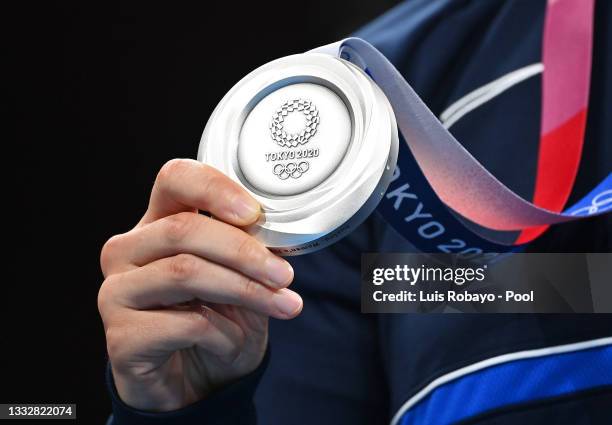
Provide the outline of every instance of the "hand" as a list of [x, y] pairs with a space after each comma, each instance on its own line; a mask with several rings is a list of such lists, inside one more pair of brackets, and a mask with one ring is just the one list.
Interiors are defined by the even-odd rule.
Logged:
[[[101, 265], [105, 280], [99, 291], [98, 306], [104, 325], [109, 357], [117, 390], [123, 402], [137, 409], [153, 411], [170, 411], [186, 406], [203, 398], [216, 389], [228, 384], [253, 371], [261, 362], [267, 346], [268, 318], [289, 319], [299, 315], [303, 304], [298, 294], [286, 288], [294, 278], [290, 264], [274, 254], [240, 228], [256, 221], [260, 214], [260, 206], [246, 191], [217, 170], [192, 160], [172, 160], [163, 166], [153, 187], [148, 208], [140, 222], [130, 232], [112, 237], [104, 246], [101, 253]], [[208, 211], [214, 218], [198, 214], [198, 210]]]

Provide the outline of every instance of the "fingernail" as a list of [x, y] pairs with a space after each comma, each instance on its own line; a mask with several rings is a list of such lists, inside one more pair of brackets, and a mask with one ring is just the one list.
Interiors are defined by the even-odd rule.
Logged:
[[238, 196], [234, 201], [232, 207], [235, 214], [241, 219], [246, 220], [250, 220], [255, 218], [260, 215], [261, 210], [260, 205], [253, 199], [249, 197], [245, 196]]
[[287, 289], [282, 289], [275, 293], [274, 297], [273, 297], [275, 305], [281, 313], [287, 316], [292, 316], [302, 308], [302, 300], [300, 296], [296, 293]]
[[272, 283], [278, 286], [286, 286], [293, 278], [294, 273], [292, 268], [290, 264], [286, 261], [275, 256], [269, 256], [265, 262], [265, 267], [268, 278]]

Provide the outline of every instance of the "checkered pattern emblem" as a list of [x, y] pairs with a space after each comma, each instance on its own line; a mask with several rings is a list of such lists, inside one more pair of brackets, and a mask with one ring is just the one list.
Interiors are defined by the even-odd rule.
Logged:
[[[316, 133], [320, 118], [316, 107], [311, 101], [298, 98], [284, 102], [280, 108], [275, 113], [270, 124], [270, 130], [272, 139], [279, 145], [283, 147], [295, 147], [307, 143]], [[306, 119], [305, 127], [296, 133], [289, 133], [285, 131], [284, 126], [285, 118], [292, 113], [302, 113]]]

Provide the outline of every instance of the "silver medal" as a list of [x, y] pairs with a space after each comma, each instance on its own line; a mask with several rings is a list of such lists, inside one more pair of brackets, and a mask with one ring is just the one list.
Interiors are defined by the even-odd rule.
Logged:
[[388, 100], [378, 87], [361, 69], [342, 59], [320, 53], [306, 53], [282, 58], [263, 65], [246, 76], [230, 90], [215, 109], [206, 126], [199, 145], [198, 160], [218, 169], [240, 184], [260, 202], [264, 211], [261, 220], [246, 230], [279, 255], [297, 255], [321, 249], [348, 234], [374, 210], [389, 185], [397, 159], [398, 139], [396, 120]]

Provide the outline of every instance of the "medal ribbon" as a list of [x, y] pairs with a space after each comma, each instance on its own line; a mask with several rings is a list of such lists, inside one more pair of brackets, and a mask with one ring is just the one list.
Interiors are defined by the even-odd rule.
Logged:
[[[489, 173], [444, 127], [385, 56], [363, 39], [350, 38], [316, 49], [311, 52], [330, 54], [352, 62], [371, 76], [388, 98], [396, 115], [398, 126], [405, 142], [401, 144], [396, 175], [379, 208], [387, 221], [418, 248], [428, 252], [504, 252], [516, 249], [516, 245], [532, 241], [549, 225], [601, 214], [612, 209], [612, 172], [578, 203], [561, 213], [573, 186], [581, 154], [587, 113], [593, 29], [594, 0], [552, 0], [548, 1], [543, 42], [543, 63], [542, 125], [537, 174], [533, 203], [520, 197]], [[508, 240], [509, 231], [521, 231], [520, 236]]]
[[[533, 201], [535, 205], [554, 211], [561, 211], [566, 204], [574, 184], [580, 161], [585, 132], [588, 107], [592, 51], [594, 0], [579, 1], [571, 0], [548, 0], [544, 28], [543, 44], [542, 109], [538, 162]], [[548, 225], [523, 230], [517, 240], [517, 244], [529, 242], [546, 230]]]

